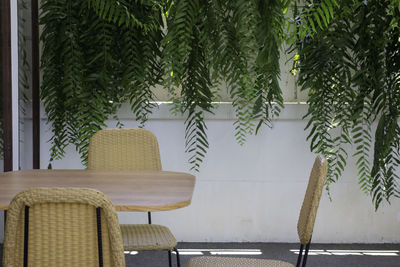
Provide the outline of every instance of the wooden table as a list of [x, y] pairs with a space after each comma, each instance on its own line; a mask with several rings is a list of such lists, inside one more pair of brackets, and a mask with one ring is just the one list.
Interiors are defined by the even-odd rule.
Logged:
[[44, 187], [48, 188], [57, 187], [69, 187], [90, 188], [98, 190], [108, 195], [118, 211], [163, 211], [181, 208], [190, 205], [195, 183], [195, 176], [186, 173], [162, 171], [120, 171], [86, 170], [24, 170], [2, 173], [0, 173], [0, 210], [7, 210], [9, 204], [13, 197], [19, 192], [26, 189], [37, 187]]

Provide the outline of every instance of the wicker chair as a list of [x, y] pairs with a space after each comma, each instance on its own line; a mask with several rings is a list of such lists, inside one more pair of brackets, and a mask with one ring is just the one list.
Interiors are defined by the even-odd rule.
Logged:
[[[297, 226], [298, 234], [300, 242], [300, 250], [296, 266], [297, 267], [306, 265], [308, 252], [310, 246], [313, 229], [317, 211], [326, 177], [327, 169], [327, 160], [322, 156], [317, 156], [314, 163], [309, 180], [304, 200], [301, 209]], [[206, 256], [202, 257], [196, 257], [189, 260], [187, 267], [211, 267], [209, 266], [218, 267], [293, 267], [294, 265], [283, 261], [259, 259], [236, 258], [226, 257], [213, 257]], [[304, 245], [305, 247], [305, 251], [303, 256]]]
[[[158, 171], [162, 169], [161, 164], [158, 142], [154, 134], [147, 130], [143, 129], [105, 129], [94, 134], [90, 141], [88, 160], [88, 169], [97, 170], [154, 170]], [[124, 249], [137, 251], [148, 250], [168, 250], [169, 267], [172, 267], [171, 256], [171, 252], [175, 250], [176, 254], [178, 267], [180, 267], [180, 262], [178, 250], [176, 248], [177, 242], [171, 231], [166, 226], [151, 224], [151, 213], [148, 211], [148, 224], [137, 224], [121, 225]]]
[[115, 208], [107, 196], [100, 192], [91, 189], [51, 188], [36, 188], [23, 191], [16, 195], [11, 202], [7, 213], [3, 262], [3, 266], [8, 267], [23, 266], [36, 267], [96, 267], [100, 266], [109, 267], [125, 267], [125, 261], [121, 233]]

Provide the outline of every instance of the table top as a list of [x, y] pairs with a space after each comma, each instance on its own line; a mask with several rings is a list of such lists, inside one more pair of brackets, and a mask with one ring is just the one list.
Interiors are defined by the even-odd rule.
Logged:
[[55, 187], [88, 188], [95, 189], [104, 193], [110, 198], [118, 211], [163, 211], [181, 208], [190, 205], [195, 183], [195, 177], [190, 174], [178, 172], [160, 171], [137, 171], [71, 170], [23, 170], [10, 172], [0, 173], [0, 210], [6, 210], [13, 197], [19, 192], [26, 189], [38, 187], [50, 188]]

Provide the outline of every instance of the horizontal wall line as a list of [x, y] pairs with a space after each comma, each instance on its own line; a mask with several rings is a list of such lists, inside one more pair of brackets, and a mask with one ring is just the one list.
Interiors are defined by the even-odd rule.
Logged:
[[[284, 108], [281, 112], [279, 117], [272, 119], [275, 121], [279, 121], [302, 120], [304, 116], [307, 112], [308, 105], [304, 103], [297, 103], [289, 102], [284, 104]], [[210, 113], [204, 114], [206, 120], [236, 120], [234, 109], [231, 103], [227, 102], [219, 102], [213, 104], [214, 108], [213, 110], [214, 114]], [[158, 107], [153, 109], [153, 113], [149, 115], [149, 120], [185, 120], [186, 118], [181, 115], [175, 115], [170, 112], [171, 107], [170, 103], [166, 102], [157, 103]], [[130, 109], [130, 105], [125, 102], [117, 112], [117, 116], [118, 116], [120, 120], [133, 120], [136, 118]], [[31, 106], [30, 102], [25, 105], [26, 114], [24, 115], [24, 119], [28, 120], [32, 120]], [[47, 116], [43, 105], [41, 105], [41, 119], [47, 120]], [[111, 116], [110, 120], [114, 119]]]

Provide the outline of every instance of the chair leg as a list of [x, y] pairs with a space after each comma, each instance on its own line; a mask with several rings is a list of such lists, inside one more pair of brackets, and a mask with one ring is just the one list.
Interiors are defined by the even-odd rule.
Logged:
[[103, 267], [103, 257], [102, 234], [101, 217], [101, 212], [100, 208], [96, 208], [96, 212], [97, 228], [98, 246], [98, 247], [99, 267]]
[[302, 267], [305, 267], [306, 266], [307, 258], [310, 246], [310, 241], [306, 246], [305, 251], [305, 255], [304, 255]]
[[24, 231], [24, 248], [23, 261], [23, 265], [24, 267], [28, 267], [28, 247], [29, 229], [29, 206], [25, 206], [25, 214]]
[[6, 225], [7, 214], [7, 210], [4, 210], [3, 215], [4, 213], [4, 220], [3, 229], [3, 233], [5, 233]]
[[168, 249], [168, 257], [169, 263], [169, 267], [172, 267], [171, 253], [170, 249], [169, 251]]
[[302, 243], [300, 246], [299, 253], [297, 261], [296, 267], [300, 267], [301, 262], [302, 258], [302, 255], [304, 246]]
[[175, 247], [172, 249], [175, 251], [176, 255], [177, 263], [177, 267], [180, 267], [180, 256], [177, 248]]

